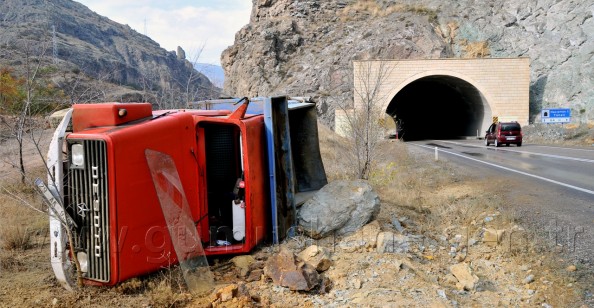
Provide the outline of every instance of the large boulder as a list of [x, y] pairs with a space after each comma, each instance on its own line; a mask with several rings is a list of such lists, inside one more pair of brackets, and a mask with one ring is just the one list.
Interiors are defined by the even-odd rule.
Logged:
[[70, 109], [71, 108], [67, 108], [65, 109], [59, 110], [53, 113], [48, 117], [49, 123], [52, 128], [56, 128], [59, 125], [66, 114]]
[[319, 191], [298, 210], [298, 224], [310, 237], [318, 239], [334, 233], [337, 235], [344, 235], [356, 231], [376, 216], [380, 208], [380, 201], [378, 196], [367, 181], [362, 180], [346, 181], [342, 180], [332, 182], [325, 186]]

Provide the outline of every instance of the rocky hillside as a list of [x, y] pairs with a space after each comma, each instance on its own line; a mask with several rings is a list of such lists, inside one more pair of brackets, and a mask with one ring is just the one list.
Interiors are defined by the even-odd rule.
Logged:
[[235, 43], [223, 53], [221, 61], [226, 73], [225, 89], [229, 94], [244, 95], [272, 94], [309, 95], [319, 97], [323, 109], [332, 108], [332, 101], [351, 98], [350, 64], [353, 59], [406, 59], [464, 57], [531, 57], [531, 84], [530, 91], [531, 121], [543, 107], [554, 106], [572, 107], [581, 120], [594, 120], [594, 18], [594, 2], [566, 0], [529, 0], [525, 1], [501, 0], [476, 1], [472, 0], [450, 1], [426, 0], [342, 0], [320, 1], [282, 0], [254, 0], [250, 23], [236, 34]]
[[[72, 0], [1, 0], [0, 5], [0, 64], [16, 67], [22, 64], [27, 49], [32, 56], [44, 55], [52, 60], [54, 66], [61, 70], [78, 73], [82, 72], [93, 78], [125, 86], [133, 90], [160, 92], [173, 91], [185, 91], [189, 79], [192, 87], [201, 91], [212, 87], [207, 78], [197, 72], [185, 57], [183, 50], [178, 49], [178, 53], [161, 48], [155, 41], [135, 31], [128, 26], [117, 23], [95, 13], [83, 5]], [[54, 40], [53, 29], [55, 29], [55, 43]]]

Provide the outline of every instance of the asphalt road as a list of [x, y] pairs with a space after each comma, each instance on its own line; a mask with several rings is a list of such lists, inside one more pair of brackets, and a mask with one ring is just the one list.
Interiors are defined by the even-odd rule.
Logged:
[[500, 147], [486, 146], [479, 140], [432, 140], [434, 141], [417, 142], [413, 144], [432, 150], [437, 147], [439, 153], [458, 157], [476, 163], [521, 175], [531, 177], [538, 180], [556, 184], [560, 186], [573, 189], [577, 192], [590, 195], [594, 202], [594, 148], [569, 148], [534, 145], [525, 145], [519, 148], [513, 145]]
[[519, 214], [521, 222], [536, 231], [551, 244], [547, 247], [554, 250], [564, 262], [575, 263], [590, 275], [594, 275], [594, 148], [580, 148], [558, 147], [524, 144], [521, 148], [514, 145], [507, 147], [485, 146], [482, 140], [431, 140], [425, 141], [406, 142], [410, 146], [433, 156], [437, 147], [439, 160], [445, 160], [477, 177], [494, 179], [507, 202], [508, 208]]

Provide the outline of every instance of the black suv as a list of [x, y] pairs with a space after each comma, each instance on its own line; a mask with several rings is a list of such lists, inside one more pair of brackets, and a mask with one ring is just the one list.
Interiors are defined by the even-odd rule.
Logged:
[[502, 143], [508, 146], [511, 144], [515, 144], [518, 146], [522, 146], [522, 137], [523, 137], [520, 124], [516, 122], [499, 122], [497, 123], [493, 123], [486, 132], [485, 139], [485, 145], [488, 146], [492, 143], [498, 148]]

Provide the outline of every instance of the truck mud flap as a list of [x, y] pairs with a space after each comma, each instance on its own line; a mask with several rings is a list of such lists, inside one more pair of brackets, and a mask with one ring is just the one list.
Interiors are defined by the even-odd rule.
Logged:
[[328, 183], [320, 153], [317, 124], [317, 111], [314, 103], [294, 101], [284, 97], [267, 98], [264, 104], [264, 110], [269, 168], [272, 228], [273, 243], [278, 244], [281, 239], [290, 234], [296, 223], [296, 207], [306, 201], [318, 190]]

